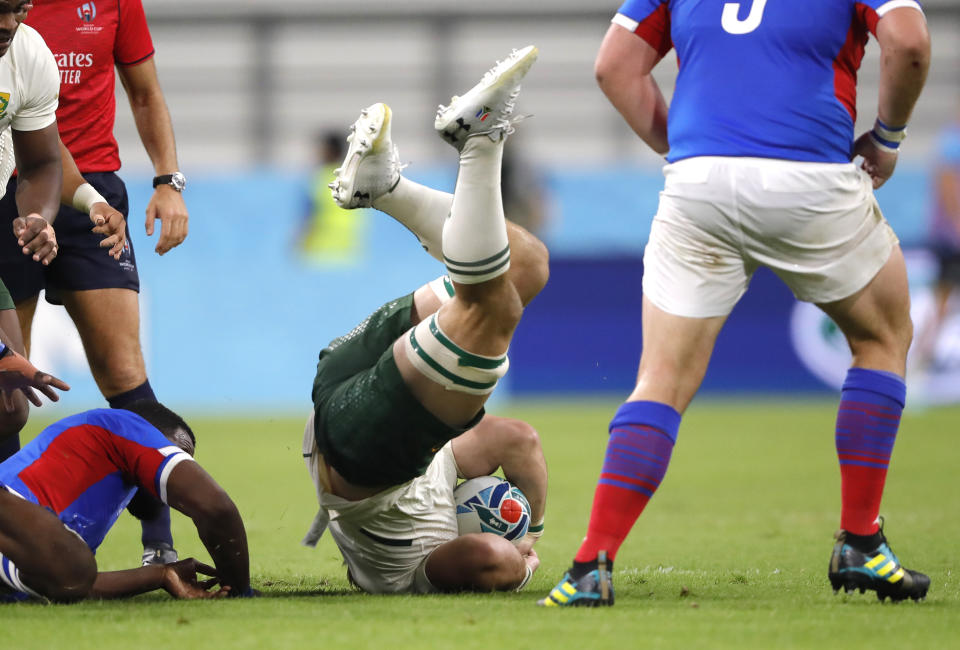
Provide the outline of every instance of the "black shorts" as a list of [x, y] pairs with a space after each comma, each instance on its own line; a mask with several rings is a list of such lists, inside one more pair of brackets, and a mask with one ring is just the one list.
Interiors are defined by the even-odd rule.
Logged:
[[[123, 288], [139, 291], [139, 279], [128, 223], [126, 231], [127, 243], [119, 261], [108, 255], [108, 250], [99, 246], [103, 236], [91, 232], [93, 225], [88, 215], [66, 206], [62, 206], [54, 223], [59, 249], [58, 255], [49, 266], [45, 267], [23, 254], [12, 231], [12, 222], [18, 215], [15, 199], [16, 179], [12, 178], [8, 184], [6, 194], [0, 201], [0, 276], [16, 303], [36, 296], [45, 288], [47, 301], [57, 305], [63, 303], [58, 292], [111, 288]], [[129, 210], [127, 194], [123, 181], [113, 171], [84, 174], [85, 179], [117, 210], [126, 218]]]
[[401, 484], [423, 474], [437, 452], [445, 443], [477, 424], [484, 414], [482, 409], [472, 421], [463, 427], [452, 427], [440, 421], [424, 407], [410, 391], [399, 372], [392, 351], [395, 340], [409, 330], [413, 295], [409, 294], [384, 305], [348, 334], [335, 340], [321, 352], [313, 389], [315, 412], [314, 426], [318, 447], [325, 458], [344, 478], [357, 485], [376, 487]]

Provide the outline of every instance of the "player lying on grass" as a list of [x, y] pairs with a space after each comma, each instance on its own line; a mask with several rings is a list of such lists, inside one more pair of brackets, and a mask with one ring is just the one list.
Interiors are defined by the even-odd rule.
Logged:
[[[381, 307], [350, 333], [337, 339], [321, 352], [313, 393], [315, 411], [305, 430], [303, 453], [322, 507], [304, 543], [315, 544], [328, 525], [345, 559], [351, 581], [370, 593], [514, 589], [524, 586], [540, 562], [531, 547], [542, 529], [548, 475], [536, 432], [524, 422], [485, 415], [484, 403], [508, 367], [507, 350], [525, 305], [543, 288], [547, 278], [547, 251], [541, 242], [522, 228], [505, 221], [500, 192], [501, 156], [520, 82], [536, 58], [537, 48], [529, 47], [512, 54], [487, 74], [479, 85], [438, 112], [436, 130], [460, 152], [459, 174], [453, 196], [421, 186], [401, 176], [397, 151], [390, 141], [391, 111], [384, 103], [364, 110], [354, 126], [345, 162], [332, 186], [335, 200], [345, 208], [374, 206], [409, 227], [430, 254], [445, 263], [449, 274]], [[498, 467], [526, 494], [531, 506], [532, 532], [517, 546], [491, 533], [458, 536], [453, 490], [458, 478], [490, 474]]]
[[[0, 598], [23, 599], [31, 596], [70, 602], [84, 597], [117, 599], [162, 588], [177, 598], [250, 595], [248, 553], [244, 525], [230, 497], [192, 458], [196, 440], [187, 423], [158, 402], [142, 400], [121, 409], [96, 409], [68, 417], [46, 428], [39, 436], [0, 466], [0, 552], [5, 556], [0, 564]], [[138, 489], [165, 503], [191, 518], [215, 565], [215, 570], [190, 559], [168, 565], [151, 565], [128, 570], [96, 573], [90, 551], [95, 551]], [[44, 508], [53, 512], [73, 535], [63, 535]], [[21, 515], [9, 516], [6, 509], [12, 502]], [[76, 537], [85, 542], [86, 554], [70, 538]], [[197, 573], [213, 576], [211, 580], [198, 580]], [[40, 562], [46, 556], [57, 556], [58, 561]], [[11, 494], [25, 501], [21, 504], [10, 500]], [[139, 510], [145, 515], [151, 509], [141, 504]], [[219, 581], [221, 590], [207, 591]], [[26, 502], [43, 506], [28, 508]]]

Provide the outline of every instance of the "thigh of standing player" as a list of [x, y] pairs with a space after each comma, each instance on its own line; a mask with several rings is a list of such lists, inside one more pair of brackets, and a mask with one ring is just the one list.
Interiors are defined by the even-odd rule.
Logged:
[[636, 386], [627, 401], [653, 401], [667, 404], [682, 413], [693, 398], [705, 374], [716, 338], [730, 311], [745, 291], [754, 268], [742, 257], [735, 221], [736, 201], [729, 180], [716, 169], [715, 159], [690, 159], [664, 167], [665, 183], [644, 255], [642, 330], [643, 346]]
[[112, 288], [77, 291], [65, 291], [61, 293], [62, 300], [81, 337], [93, 376], [102, 394], [107, 398], [130, 390], [144, 383], [147, 378], [139, 337], [139, 307], [138, 294], [130, 289]]
[[[77, 327], [95, 380], [102, 394], [108, 398], [135, 388], [147, 380], [139, 337], [139, 278], [132, 243], [126, 247], [119, 260], [111, 259], [99, 245], [101, 237], [91, 232], [90, 217], [70, 208], [62, 206], [57, 222], [61, 253], [46, 272], [45, 285], [48, 301], [63, 304]], [[112, 173], [86, 174], [87, 180], [103, 195], [106, 200], [126, 217], [129, 210], [125, 187], [117, 175]], [[36, 304], [36, 295], [20, 295], [13, 291], [21, 315], [21, 326], [30, 324]], [[28, 338], [29, 329], [24, 327], [24, 337]]]
[[[768, 161], [759, 169], [751, 168], [749, 161], [736, 161], [744, 172], [739, 184], [743, 197], [744, 220], [754, 231], [764, 226], [771, 237], [748, 241], [749, 254], [756, 262], [770, 267], [793, 291], [798, 299], [816, 304], [834, 320], [844, 333], [853, 353], [855, 366], [887, 371], [903, 376], [912, 333], [909, 311], [909, 290], [904, 261], [896, 236], [884, 218], [876, 201], [869, 176], [852, 164], [820, 164]], [[752, 206], [760, 206], [755, 214]]]
[[[100, 236], [90, 232], [89, 217], [69, 208], [62, 208], [61, 215], [70, 217], [71, 230], [64, 235], [70, 238], [60, 246], [68, 252], [56, 268], [52, 268], [47, 277], [47, 297], [62, 302], [77, 327], [95, 380], [103, 395], [108, 398], [135, 388], [147, 380], [139, 337], [139, 279], [134, 251], [127, 227], [127, 245], [118, 261], [110, 258], [99, 245]], [[124, 184], [115, 173], [86, 174], [87, 180], [126, 218], [128, 214], [128, 201]]]
[[[667, 165], [665, 187], [645, 255], [643, 332], [644, 342], [637, 387], [629, 399], [661, 401], [683, 412], [702, 381], [715, 340], [727, 315], [746, 288], [756, 267], [768, 266], [782, 278], [800, 300], [817, 303], [838, 322], [856, 352], [883, 355], [882, 367], [901, 363], [896, 359], [909, 343], [906, 282], [896, 238], [879, 211], [867, 178], [852, 165], [818, 164], [752, 159], [702, 158]], [[871, 281], [881, 272], [893, 282]]]
[[910, 315], [909, 285], [902, 251], [896, 245], [885, 263], [867, 286], [845, 299], [831, 303], [817, 305], [833, 319], [844, 333], [853, 354], [853, 366], [890, 372], [903, 377], [906, 371], [906, 359], [913, 335], [913, 327]]

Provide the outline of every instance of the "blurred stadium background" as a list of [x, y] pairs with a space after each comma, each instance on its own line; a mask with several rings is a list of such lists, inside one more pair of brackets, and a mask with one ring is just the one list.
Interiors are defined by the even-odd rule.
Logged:
[[[353, 215], [328, 253], [305, 250], [301, 240], [310, 224], [316, 133], [332, 129], [345, 130], [361, 107], [383, 100], [395, 109], [394, 136], [412, 178], [448, 189], [453, 185], [456, 158], [431, 130], [435, 106], [472, 85], [482, 72], [513, 47], [537, 43], [542, 56], [524, 86], [518, 110], [535, 115], [509, 144], [529, 170], [520, 193], [541, 194], [546, 216], [540, 233], [552, 250], [553, 279], [544, 294], [532, 305], [514, 343], [508, 386], [500, 398], [550, 395], [627, 394], [639, 352], [640, 258], [661, 185], [660, 160], [634, 137], [595, 86], [591, 63], [617, 4], [546, 0], [533, 4], [491, 0], [480, 6], [436, 1], [320, 0], [245, 3], [223, 0], [144, 0], [156, 47], [159, 72], [176, 130], [181, 168], [187, 174], [191, 232], [185, 244], [160, 259], [142, 227], [152, 174], [119, 85], [117, 133], [131, 202], [130, 222], [143, 282], [144, 337], [149, 373], [158, 396], [180, 409], [217, 413], [302, 412], [307, 408], [316, 354], [328, 340], [350, 328], [375, 306], [442, 272], [405, 230], [377, 213]], [[722, 336], [704, 390], [717, 393], [818, 393], [838, 383], [846, 364], [842, 339], [815, 311], [795, 304], [789, 292], [771, 275], [760, 273]], [[935, 267], [924, 249], [930, 204], [930, 177], [941, 127], [960, 116], [960, 4], [955, 0], [925, 0], [935, 50], [931, 78], [910, 126], [910, 137], [895, 178], [879, 193], [882, 207], [909, 250], [916, 317], [921, 322], [931, 304], [927, 289]], [[62, 311], [46, 307], [34, 325], [35, 363], [67, 379], [75, 387], [59, 409], [101, 404], [73, 328]], [[914, 401], [943, 402], [960, 398], [960, 318], [954, 313], [929, 371], [912, 378]], [[873, 42], [862, 67], [858, 132], [873, 122], [877, 95], [878, 51]], [[657, 71], [663, 90], [670, 95], [676, 64], [672, 53]]]

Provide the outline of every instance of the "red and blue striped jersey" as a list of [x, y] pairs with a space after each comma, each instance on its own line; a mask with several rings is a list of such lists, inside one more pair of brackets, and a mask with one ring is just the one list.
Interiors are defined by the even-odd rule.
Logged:
[[155, 496], [166, 503], [166, 483], [171, 471], [179, 463], [192, 458], [139, 415], [120, 409], [95, 409], [63, 419], [48, 427], [20, 451], [0, 465], [0, 483], [31, 502], [51, 509], [65, 525], [80, 535], [94, 552], [140, 486]]
[[612, 21], [640, 36], [663, 56], [675, 47], [680, 70], [668, 117], [669, 162], [696, 156], [746, 156], [817, 162], [849, 162], [853, 150], [857, 74], [870, 33], [875, 33], [877, 21], [889, 11], [903, 6], [921, 10], [917, 0], [804, 0], [800, 2], [773, 0], [626, 0]]

